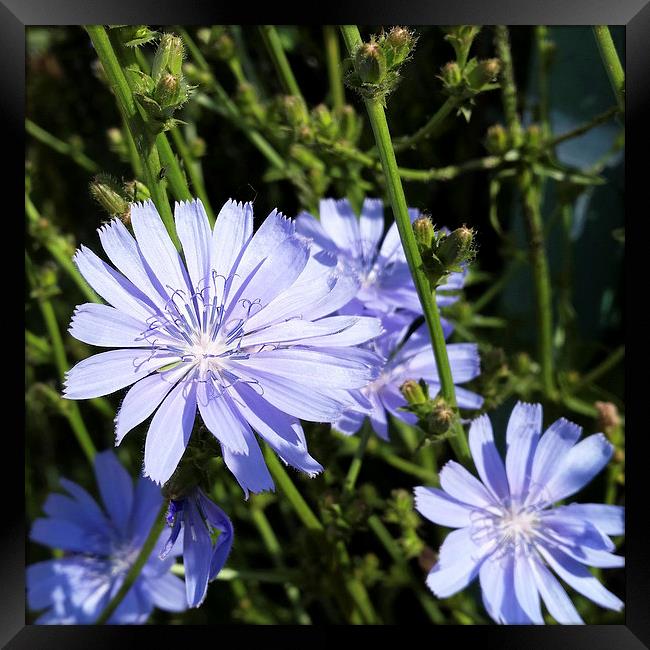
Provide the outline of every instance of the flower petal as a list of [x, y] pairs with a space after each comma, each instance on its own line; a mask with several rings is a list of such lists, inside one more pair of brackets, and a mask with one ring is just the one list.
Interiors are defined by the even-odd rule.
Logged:
[[194, 499], [190, 498], [185, 500], [183, 525], [184, 529], [183, 547], [184, 551], [183, 557], [185, 570], [185, 584], [188, 606], [197, 607], [201, 605], [206, 596], [210, 570], [210, 565], [212, 554], [212, 542], [206, 526], [201, 517]]
[[155, 309], [144, 293], [123, 276], [103, 261], [89, 249], [82, 245], [75, 255], [73, 261], [88, 284], [103, 298], [117, 309], [133, 316], [141, 321], [145, 321], [155, 313]]
[[336, 254], [337, 250], [336, 245], [325, 230], [320, 222], [313, 216], [306, 212], [302, 212], [297, 215], [295, 223], [297, 232], [305, 237], [312, 239], [316, 247]]
[[87, 399], [107, 395], [132, 384], [154, 371], [179, 359], [178, 357], [168, 353], [146, 349], [117, 349], [97, 354], [80, 361], [66, 373], [63, 396], [68, 399]]
[[540, 546], [538, 550], [551, 567], [559, 576], [563, 580], [579, 593], [601, 606], [605, 608], [620, 611], [624, 605], [620, 599], [604, 587], [590, 572], [585, 566], [556, 549], [545, 548]]
[[125, 533], [133, 505], [133, 483], [131, 478], [112, 451], [108, 450], [96, 454], [94, 461], [94, 469], [100, 494], [105, 507], [111, 519], [121, 532]]
[[469, 432], [469, 445], [476, 468], [483, 483], [499, 501], [503, 501], [509, 497], [509, 487], [504, 465], [494, 442], [491, 423], [487, 414], [473, 420]]
[[158, 578], [143, 581], [143, 585], [152, 601], [155, 606], [165, 611], [176, 612], [186, 611], [188, 605], [186, 593], [186, 587], [183, 581], [178, 577], [170, 573], [166, 573]]
[[510, 492], [513, 499], [523, 501], [527, 492], [531, 474], [534, 455], [542, 425], [542, 408], [540, 404], [529, 404], [518, 401], [512, 412], [507, 426], [506, 441], [508, 446], [506, 456], [506, 472], [508, 477]]
[[282, 412], [267, 402], [250, 385], [239, 382], [234, 387], [240, 398], [235, 401], [236, 406], [249, 424], [273, 449], [283, 461], [293, 467], [306, 473], [310, 476], [314, 476], [323, 470], [322, 466], [309, 455], [300, 423], [297, 419]]
[[471, 527], [456, 529], [448, 535], [440, 549], [439, 561], [429, 573], [426, 581], [428, 586], [435, 595], [440, 598], [447, 598], [468, 586], [475, 578], [488, 552], [486, 547], [477, 546], [472, 538]]
[[196, 415], [196, 384], [192, 381], [180, 383], [172, 389], [154, 415], [146, 437], [144, 459], [144, 474], [160, 485], [164, 483], [172, 476], [182, 456], [189, 441]]
[[485, 508], [494, 504], [494, 499], [485, 486], [456, 461], [450, 460], [445, 465], [439, 473], [440, 483], [443, 490], [456, 500], [474, 507]]
[[222, 445], [224, 462], [233, 474], [244, 491], [247, 500], [250, 491], [256, 493], [274, 490], [274, 484], [263, 457], [262, 453], [253, 433], [249, 432], [247, 436], [248, 454], [234, 454]]
[[212, 244], [212, 265], [216, 274], [224, 278], [230, 277], [233, 268], [240, 258], [245, 248], [250, 241], [253, 234], [253, 208], [251, 203], [238, 203], [230, 199], [222, 207], [217, 217], [213, 231]]
[[145, 378], [141, 379], [130, 388], [120, 406], [115, 419], [115, 425], [116, 445], [119, 445], [126, 434], [139, 424], [143, 422], [154, 412], [171, 389], [175, 385], [191, 370], [191, 364], [183, 362], [180, 366], [163, 372], [155, 372]]
[[551, 616], [560, 624], [582, 624], [584, 623], [566, 592], [559, 582], [547, 568], [541, 560], [533, 558], [531, 562], [531, 566], [536, 585], [547, 609]]
[[361, 253], [359, 222], [348, 200], [344, 199], [339, 200], [329, 199], [322, 199], [319, 204], [319, 210], [320, 222], [323, 228], [338, 248], [350, 252], [353, 256], [357, 256]]
[[103, 534], [98, 535], [96, 531], [87, 529], [69, 521], [50, 518], [38, 518], [33, 522], [30, 534], [30, 540], [54, 548], [72, 552], [85, 553], [96, 553], [102, 555], [110, 554], [110, 541], [108, 531], [104, 531]]
[[560, 500], [572, 495], [581, 489], [601, 471], [609, 461], [613, 453], [614, 449], [602, 433], [589, 436], [571, 448], [557, 468], [554, 474], [546, 486], [546, 493], [552, 502]]
[[530, 504], [539, 497], [544, 498], [547, 484], [566, 455], [578, 440], [582, 429], [577, 425], [562, 418], [552, 424], [542, 436], [536, 449], [532, 467], [530, 491], [527, 499]]
[[514, 582], [514, 556], [510, 553], [503, 555], [496, 553], [486, 559], [481, 566], [479, 576], [481, 586], [483, 602], [486, 609], [495, 622], [505, 624], [530, 624], [531, 620], [522, 608], [515, 593]]
[[138, 288], [158, 309], [163, 310], [168, 299], [167, 295], [160, 282], [147, 265], [135, 240], [119, 219], [113, 219], [110, 223], [106, 224], [98, 229], [100, 240], [107, 255], [116, 268]]
[[594, 525], [603, 533], [607, 535], [624, 535], [624, 510], [623, 506], [599, 504], [584, 504], [572, 503], [555, 508], [555, 512], [565, 512], [569, 515], [583, 519], [590, 522]]
[[363, 203], [359, 220], [359, 227], [361, 240], [365, 259], [370, 258], [378, 246], [382, 236], [384, 228], [384, 215], [382, 199], [365, 198]]
[[244, 454], [248, 453], [247, 439], [250, 433], [250, 429], [244, 420], [240, 416], [236, 407], [227, 391], [222, 388], [218, 390], [210, 381], [198, 382], [197, 395], [197, 400], [201, 416], [206, 426], [219, 442], [235, 454]]
[[206, 212], [200, 199], [191, 201], [176, 203], [174, 213], [177, 234], [182, 245], [192, 288], [196, 291], [200, 291], [206, 287], [210, 287], [211, 271], [211, 244], [212, 234]]
[[431, 521], [439, 525], [457, 528], [470, 526], [472, 522], [470, 517], [472, 510], [465, 504], [454, 499], [441, 490], [431, 487], [418, 486], [414, 488], [415, 500], [415, 506], [419, 513]]
[[128, 526], [129, 536], [133, 541], [134, 547], [143, 544], [153, 525], [163, 500], [160, 487], [151, 480], [140, 476], [135, 485], [135, 492], [132, 509]]
[[516, 597], [521, 608], [531, 620], [534, 624], [543, 625], [544, 621], [542, 616], [540, 602], [540, 597], [531, 567], [531, 557], [526, 553], [516, 553], [514, 557], [514, 589]]
[[135, 203], [131, 205], [131, 221], [138, 245], [145, 259], [152, 271], [159, 280], [164, 290], [170, 298], [177, 291], [181, 291], [186, 299], [192, 293], [186, 269], [152, 201], [147, 201], [143, 203]]

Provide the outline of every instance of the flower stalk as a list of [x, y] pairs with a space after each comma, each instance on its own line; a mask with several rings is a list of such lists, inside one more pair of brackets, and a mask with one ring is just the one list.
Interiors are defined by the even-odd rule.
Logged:
[[[435, 297], [435, 290], [431, 288], [423, 270], [422, 261], [411, 225], [406, 200], [401, 182], [383, 105], [381, 99], [367, 96], [364, 99], [386, 180], [389, 197], [408, 264], [420, 299], [431, 340], [441, 383], [441, 394], [453, 409], [457, 410], [456, 395], [439, 312]], [[464, 431], [460, 423], [456, 418], [453, 428], [454, 435], [449, 439], [457, 457], [465, 461], [469, 459], [469, 450]], [[361, 46], [362, 42], [358, 28], [352, 24], [340, 27], [350, 56]]]
[[296, 96], [304, 100], [301, 92], [284, 51], [280, 37], [274, 25], [265, 25], [260, 27], [261, 33], [279, 77], [285, 93]]
[[156, 517], [148, 535], [134, 563], [124, 579], [123, 583], [118, 591], [109, 602], [96, 621], [97, 625], [106, 624], [135, 582], [151, 554], [158, 540], [166, 525], [166, 519], [165, 515], [168, 507], [167, 501], [163, 500], [161, 507]]
[[608, 27], [607, 25], [594, 25], [593, 31], [598, 47], [604, 65], [619, 108], [621, 112], [625, 112], [625, 74]]

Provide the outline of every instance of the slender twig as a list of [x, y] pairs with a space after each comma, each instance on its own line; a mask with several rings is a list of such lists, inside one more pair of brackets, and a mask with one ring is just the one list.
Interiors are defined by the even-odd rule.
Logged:
[[161, 174], [162, 167], [155, 143], [138, 109], [132, 92], [105, 29], [102, 25], [90, 25], [85, 28], [92, 41], [109, 83], [115, 95], [119, 109], [132, 135], [142, 162], [144, 178], [157, 209], [176, 247], [180, 250], [180, 243], [175, 231], [173, 217], [165, 189], [165, 181]]
[[548, 140], [548, 142], [544, 145], [548, 147], [553, 147], [567, 140], [579, 137], [593, 128], [608, 121], [620, 112], [618, 107], [611, 107], [611, 108], [599, 114], [586, 123]]
[[427, 122], [427, 123], [412, 135], [394, 139], [394, 151], [397, 152], [407, 149], [413, 146], [421, 140], [428, 138], [435, 134], [448, 116], [458, 105], [459, 101], [456, 97], [449, 97], [445, 101], [431, 118]]
[[[401, 182], [383, 105], [380, 98], [368, 98], [364, 99], [383, 169], [393, 212], [407, 260], [419, 297], [431, 339], [437, 368], [441, 383], [441, 394], [453, 410], [457, 408], [455, 389], [439, 312], [435, 297], [435, 289], [432, 290], [427, 279], [422, 270], [422, 261], [411, 225], [407, 204]], [[465, 461], [469, 461], [469, 450], [464, 430], [460, 422], [456, 419], [450, 441], [458, 458]], [[340, 27], [349, 52], [351, 56], [362, 43], [358, 27], [347, 25]]]
[[602, 362], [582, 377], [582, 378], [576, 385], [571, 388], [572, 391], [577, 392], [595, 382], [601, 377], [605, 375], [619, 363], [625, 356], [625, 346], [622, 345], [617, 348]]
[[341, 108], [345, 102], [345, 97], [341, 66], [341, 62], [338, 31], [335, 26], [327, 25], [323, 27], [323, 32], [325, 47], [326, 60], [332, 104], [334, 108]]
[[600, 54], [602, 59], [619, 108], [621, 112], [625, 112], [625, 74], [610, 32], [608, 26], [604, 25], [594, 25], [593, 30]]
[[[36, 292], [36, 297], [48, 334], [53, 356], [60, 380], [63, 381], [69, 368], [63, 341], [57, 321], [55, 312], [50, 300], [39, 291], [38, 283], [32, 262], [27, 253], [25, 253], [25, 268], [29, 284], [33, 292]], [[61, 411], [68, 420], [82, 450], [92, 465], [96, 452], [95, 446], [86, 427], [76, 402], [72, 401], [61, 404]]]
[[[74, 282], [85, 297], [91, 302], [101, 302], [99, 298], [90, 287], [73, 263], [68, 250], [62, 246], [62, 242], [60, 236], [52, 237], [45, 236], [36, 238], [45, 247], [55, 260]], [[42, 218], [38, 211], [27, 194], [25, 194], [25, 211], [30, 225], [37, 228], [39, 222]]]
[[433, 624], [442, 624], [445, 620], [433, 597], [424, 590], [423, 586], [414, 576], [399, 546], [381, 520], [377, 515], [371, 515], [368, 519], [368, 525], [395, 563], [400, 566], [408, 578], [410, 584], [418, 600]]
[[361, 467], [363, 461], [363, 457], [372, 429], [366, 419], [362, 427], [359, 439], [359, 445], [355, 451], [345, 479], [343, 484], [342, 495], [344, 497], [350, 496], [355, 486]]
[[68, 142], [64, 142], [30, 120], [25, 118], [25, 127], [27, 132], [36, 139], [61, 154], [69, 157], [82, 168], [91, 173], [95, 173], [99, 171], [99, 166], [86, 155]]
[[129, 591], [140, 574], [144, 566], [149, 559], [156, 544], [166, 524], [166, 519], [165, 514], [168, 507], [166, 500], [164, 500], [158, 512], [147, 537], [134, 563], [126, 575], [120, 588], [110, 601], [97, 619], [96, 624], [105, 624], [110, 618]]
[[292, 71], [284, 50], [279, 34], [273, 25], [260, 26], [260, 30], [279, 77], [284, 90], [286, 94], [297, 96], [304, 100], [298, 84]]

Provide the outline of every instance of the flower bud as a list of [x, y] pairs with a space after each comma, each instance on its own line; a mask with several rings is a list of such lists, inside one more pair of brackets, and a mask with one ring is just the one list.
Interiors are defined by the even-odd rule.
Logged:
[[129, 198], [130, 202], [133, 202], [147, 200], [151, 198], [150, 192], [146, 185], [137, 180], [135, 180], [124, 183], [124, 191]]
[[151, 76], [157, 81], [166, 72], [178, 77], [180, 76], [184, 54], [184, 48], [181, 38], [171, 33], [164, 33], [161, 39], [153, 61]]
[[408, 57], [415, 42], [413, 35], [409, 30], [403, 27], [397, 26], [392, 28], [384, 40], [383, 44], [388, 68], [392, 68], [398, 66]]
[[387, 69], [386, 58], [381, 48], [377, 42], [371, 42], [362, 44], [356, 51], [354, 56], [356, 69], [360, 78], [363, 83], [376, 84], [380, 83], [385, 78]]
[[468, 261], [472, 253], [472, 245], [474, 237], [473, 230], [464, 226], [453, 231], [445, 237], [441, 238], [436, 251], [437, 256], [447, 271], [453, 270], [461, 264]]
[[508, 134], [505, 128], [500, 124], [495, 124], [488, 128], [485, 141], [485, 146], [489, 153], [497, 155], [500, 155], [506, 152], [509, 148]]
[[447, 89], [457, 88], [462, 83], [462, 73], [459, 65], [455, 62], [449, 62], [441, 68], [441, 73], [440, 78], [442, 79], [443, 83]]
[[330, 139], [334, 139], [337, 134], [337, 125], [334, 121], [332, 115], [326, 105], [320, 104], [312, 110], [311, 115], [312, 122], [317, 132]]
[[279, 108], [283, 118], [291, 127], [297, 127], [308, 124], [309, 118], [306, 106], [303, 99], [297, 96], [291, 95], [286, 95], [279, 98]]
[[334, 110], [334, 116], [339, 122], [338, 130], [342, 138], [350, 143], [354, 143], [357, 141], [360, 134], [362, 125], [354, 109], [351, 105], [346, 104]]
[[598, 428], [603, 431], [606, 435], [610, 436], [611, 432], [621, 426], [621, 418], [616, 405], [610, 402], [595, 401], [594, 405], [598, 412], [598, 419], [597, 417]]
[[433, 224], [430, 218], [425, 216], [422, 216], [415, 220], [412, 225], [416, 241], [419, 249], [421, 253], [430, 249], [433, 242], [435, 233]]
[[501, 69], [501, 64], [500, 59], [493, 58], [477, 62], [467, 73], [466, 77], [468, 84], [473, 90], [478, 91], [482, 89], [485, 85], [495, 81]]
[[433, 401], [433, 408], [426, 420], [429, 432], [434, 434], [441, 435], [446, 433], [453, 423], [455, 416], [454, 410], [448, 404], [443, 397], [439, 396]]
[[540, 149], [542, 142], [542, 132], [540, 126], [536, 124], [530, 124], [526, 129], [524, 136], [526, 147], [530, 150], [535, 151]]
[[425, 404], [428, 398], [425, 389], [420, 383], [414, 380], [406, 380], [400, 387], [400, 391], [407, 402], [411, 405], [418, 405]]
[[154, 93], [154, 98], [158, 103], [162, 109], [174, 107], [183, 102], [183, 90], [181, 80], [178, 76], [169, 73], [165, 73], [160, 78], [156, 86]]
[[90, 184], [90, 192], [93, 197], [110, 216], [118, 216], [123, 218], [129, 215], [130, 209], [127, 196], [118, 181], [110, 175], [106, 173], [101, 173], [96, 175]]

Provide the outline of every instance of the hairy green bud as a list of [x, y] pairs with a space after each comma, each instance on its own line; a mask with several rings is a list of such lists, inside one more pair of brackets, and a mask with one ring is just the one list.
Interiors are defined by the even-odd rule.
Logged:
[[425, 391], [420, 383], [414, 380], [406, 380], [400, 387], [400, 391], [408, 403], [412, 406], [421, 405], [426, 403], [428, 398]]
[[489, 153], [497, 155], [500, 155], [506, 152], [509, 148], [509, 138], [506, 129], [500, 124], [496, 124], [489, 127], [486, 134], [485, 142], [485, 146]]
[[426, 216], [422, 216], [415, 220], [412, 225], [413, 230], [418, 247], [421, 253], [429, 250], [434, 240], [435, 232], [433, 224], [430, 218]]
[[457, 88], [462, 82], [462, 72], [460, 67], [456, 62], [452, 61], [444, 65], [441, 69], [441, 73], [439, 76], [443, 82], [444, 86], [449, 90]]
[[499, 59], [495, 58], [479, 61], [466, 72], [466, 78], [468, 85], [472, 90], [477, 91], [482, 90], [484, 86], [495, 81], [501, 69], [501, 63]]
[[116, 216], [121, 218], [126, 221], [130, 214], [130, 208], [127, 195], [120, 183], [108, 173], [101, 173], [96, 175], [89, 185], [90, 192], [93, 197], [110, 216]]
[[181, 38], [171, 33], [165, 33], [162, 37], [156, 52], [152, 66], [152, 77], [156, 82], [164, 73], [169, 73], [177, 77], [181, 75], [182, 63], [184, 55], [184, 46]]
[[415, 39], [412, 33], [404, 27], [396, 26], [391, 29], [383, 41], [383, 46], [388, 68], [394, 68], [404, 62], [409, 55], [415, 43]]
[[449, 430], [454, 420], [455, 416], [454, 410], [448, 404], [443, 397], [439, 396], [433, 400], [433, 407], [426, 421], [429, 432], [438, 435], [443, 435]]
[[377, 42], [371, 41], [372, 42], [362, 44], [356, 51], [354, 56], [356, 69], [360, 78], [363, 83], [374, 84], [378, 84], [382, 82], [386, 76], [387, 68], [386, 56]]
[[472, 255], [472, 246], [474, 237], [474, 233], [472, 229], [463, 226], [453, 231], [448, 235], [441, 238], [436, 250], [436, 254], [438, 258], [447, 272], [455, 269], [461, 264], [468, 261]]

